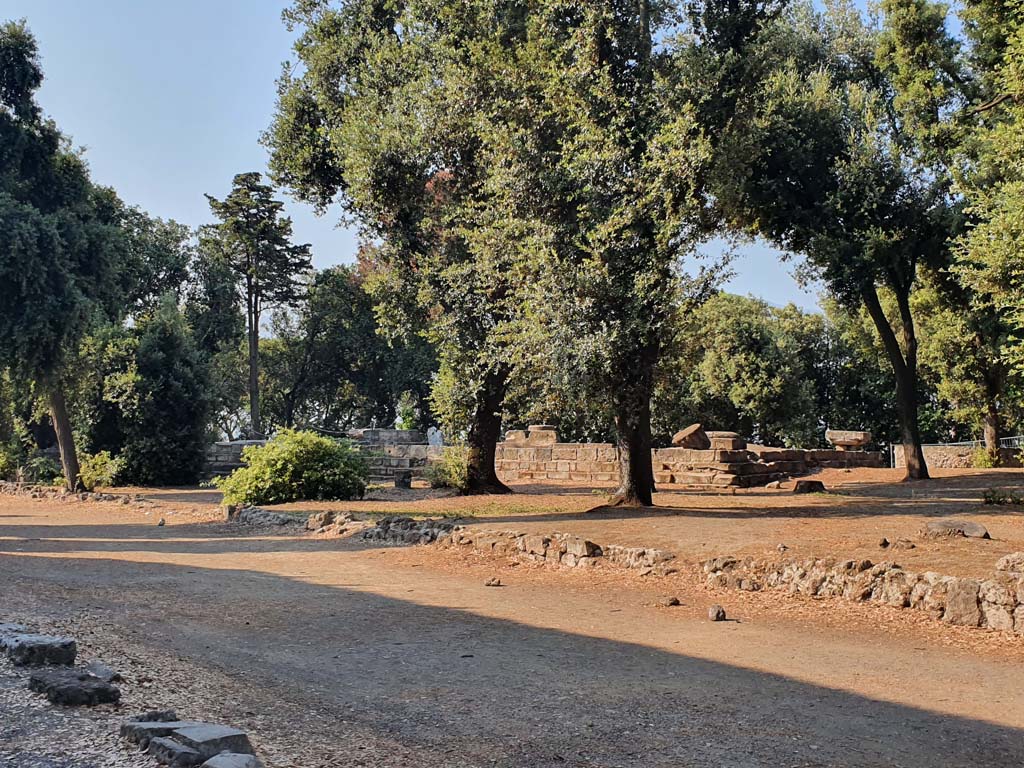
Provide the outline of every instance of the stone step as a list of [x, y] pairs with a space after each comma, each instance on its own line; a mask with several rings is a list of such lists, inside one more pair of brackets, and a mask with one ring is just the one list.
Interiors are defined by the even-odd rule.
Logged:
[[204, 761], [203, 756], [195, 749], [171, 738], [161, 736], [152, 738], [148, 743], [146, 751], [160, 763], [175, 768], [190, 768], [201, 765]]

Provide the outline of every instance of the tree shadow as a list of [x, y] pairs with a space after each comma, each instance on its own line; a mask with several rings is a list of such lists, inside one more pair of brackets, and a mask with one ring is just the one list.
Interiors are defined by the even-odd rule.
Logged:
[[[100, 559], [63, 559], [0, 555], [0, 574], [6, 583], [71, 612], [80, 603], [140, 641], [249, 681], [260, 688], [267, 700], [237, 702], [238, 712], [264, 706], [265, 721], [274, 721], [274, 701], [282, 700], [336, 716], [338, 733], [353, 723], [410, 746], [448, 765], [514, 768], [540, 766], [865, 766], [897, 765], [913, 768], [1020, 766], [1024, 761], [1024, 730], [880, 700], [755, 669], [700, 658], [688, 652], [688, 625], [680, 623], [678, 652], [584, 634], [600, 616], [581, 616], [579, 632], [535, 626], [544, 619], [524, 614], [520, 622], [488, 617], [468, 607], [433, 606], [344, 587], [312, 584], [265, 572]], [[829, 674], [809, 658], [807, 677], [828, 681]], [[889, 660], [879, 657], [871, 673], [885, 674]], [[1015, 691], [999, 690], [992, 695], [1014, 697]], [[482, 601], [504, 590], [470, 598]], [[310, 734], [329, 741], [332, 734]]]

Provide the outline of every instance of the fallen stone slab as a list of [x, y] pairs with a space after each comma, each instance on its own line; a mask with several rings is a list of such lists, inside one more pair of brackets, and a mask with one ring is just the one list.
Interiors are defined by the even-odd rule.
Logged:
[[990, 539], [990, 534], [983, 525], [969, 521], [957, 520], [938, 520], [927, 523], [925, 527], [921, 532], [923, 536], [932, 538], [953, 537], [960, 537]]
[[245, 754], [253, 754], [253, 749], [245, 732], [229, 726], [206, 724], [199, 724], [176, 729], [172, 735], [173, 738], [199, 752], [204, 759], [208, 759], [222, 752], [229, 752]]
[[11, 633], [0, 635], [0, 646], [15, 665], [22, 666], [60, 665], [67, 666], [73, 665], [77, 654], [76, 641], [72, 638], [35, 634]]
[[85, 665], [85, 670], [95, 677], [106, 682], [115, 682], [122, 681], [123, 677], [117, 672], [105, 664], [99, 661], [92, 661]]
[[144, 750], [152, 738], [167, 737], [180, 728], [205, 725], [198, 721], [130, 720], [123, 723], [120, 728], [120, 736], [138, 744]]
[[224, 752], [213, 757], [202, 764], [202, 768], [262, 768], [262, 764], [260, 760], [253, 755], [247, 754]]
[[29, 678], [29, 689], [35, 692], [44, 694], [51, 703], [69, 706], [92, 706], [105, 703], [114, 703], [120, 700], [120, 689], [108, 682], [100, 679], [83, 670], [55, 669], [34, 671]]
[[154, 737], [147, 743], [146, 752], [152, 756], [159, 762], [172, 768], [190, 768], [201, 765], [204, 761], [203, 756], [194, 748], [168, 737]]
[[701, 424], [697, 423], [689, 426], [679, 431], [673, 436], [672, 441], [673, 446], [699, 450], [708, 450], [711, 446], [711, 440], [705, 432]]

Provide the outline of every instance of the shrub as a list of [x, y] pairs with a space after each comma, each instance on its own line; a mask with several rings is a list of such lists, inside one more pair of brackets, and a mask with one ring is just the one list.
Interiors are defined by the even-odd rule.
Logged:
[[21, 452], [16, 444], [0, 444], [0, 481], [14, 480], [16, 478], [21, 457]]
[[50, 457], [41, 455], [30, 458], [19, 469], [17, 473], [17, 479], [26, 483], [48, 485], [54, 485], [63, 484], [64, 480], [63, 471], [59, 463]]
[[974, 468], [985, 469], [994, 468], [999, 465], [999, 456], [998, 451], [991, 451], [983, 447], [979, 447], [971, 453], [971, 466]]
[[426, 476], [432, 488], [452, 488], [464, 492], [468, 485], [468, 448], [464, 446], [449, 446], [444, 449], [439, 460], [428, 465], [426, 472]]
[[285, 429], [264, 445], [245, 448], [242, 458], [245, 466], [222, 478], [215, 478], [212, 484], [223, 492], [225, 504], [270, 504], [301, 500], [343, 500], [361, 497], [365, 492], [369, 472], [365, 459], [347, 443], [320, 436], [312, 432]]
[[101, 451], [93, 455], [83, 454], [80, 458], [80, 465], [79, 478], [84, 488], [88, 491], [92, 491], [99, 487], [108, 487], [114, 484], [115, 479], [121, 467], [121, 462], [117, 459], [113, 458], [108, 451]]

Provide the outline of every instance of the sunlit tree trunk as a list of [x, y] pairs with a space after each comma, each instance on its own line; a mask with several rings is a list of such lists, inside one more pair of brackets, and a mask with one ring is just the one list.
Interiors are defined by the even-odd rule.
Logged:
[[80, 469], [71, 425], [61, 384], [55, 384], [50, 392], [49, 399], [51, 415], [56, 436], [67, 490], [74, 491], [80, 488]]

